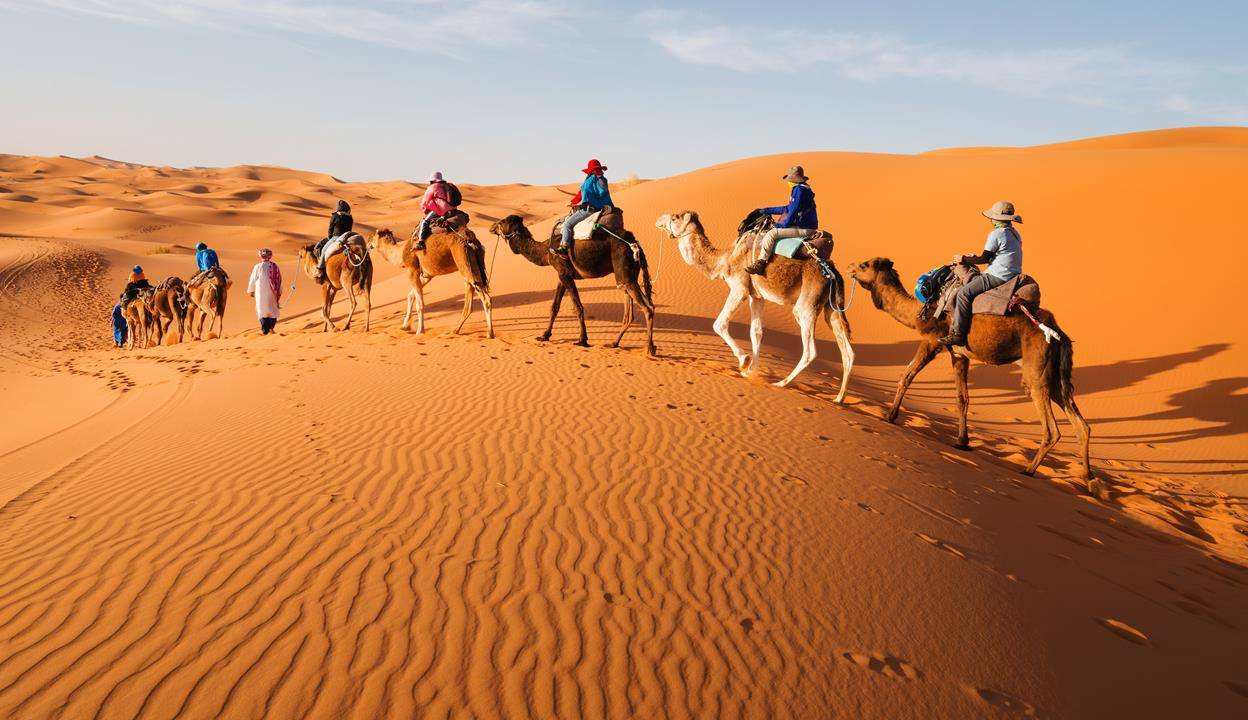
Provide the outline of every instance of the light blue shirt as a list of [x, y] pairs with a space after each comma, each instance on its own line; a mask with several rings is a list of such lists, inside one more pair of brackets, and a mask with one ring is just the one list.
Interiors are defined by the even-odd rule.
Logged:
[[988, 234], [985, 246], [985, 251], [994, 253], [993, 258], [985, 272], [1003, 281], [1008, 281], [1021, 274], [1023, 257], [1022, 244], [1021, 238], [1013, 226], [995, 228]]

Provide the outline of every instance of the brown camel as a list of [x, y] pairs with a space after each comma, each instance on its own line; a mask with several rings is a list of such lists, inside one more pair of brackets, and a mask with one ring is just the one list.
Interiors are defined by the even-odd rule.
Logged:
[[576, 284], [576, 279], [597, 278], [614, 273], [616, 285], [625, 293], [625, 310], [619, 334], [610, 347], [618, 347], [625, 333], [632, 324], [634, 302], [641, 307], [647, 321], [647, 351], [650, 356], [657, 354], [653, 339], [655, 309], [647, 260], [639, 245], [636, 257], [631, 245], [637, 243], [632, 233], [625, 231], [620, 234], [623, 240], [608, 235], [600, 229], [594, 231], [592, 240], [574, 240], [570, 261], [550, 252], [551, 242], [558, 240], [553, 227], [550, 241], [536, 241], [519, 215], [510, 215], [492, 225], [490, 231], [504, 239], [512, 251], [538, 266], [550, 266], [555, 270], [560, 284], [556, 287], [547, 329], [537, 340], [548, 341], [565, 292], [569, 294], [575, 307], [580, 326], [580, 338], [576, 344], [585, 348], [589, 346], [583, 308]]
[[[322, 314], [325, 332], [337, 331], [337, 327], [330, 318], [330, 310], [338, 292], [345, 289], [350, 303], [350, 308], [342, 330], [348, 330], [357, 307], [356, 292], [363, 292], [366, 307], [365, 332], [371, 328], [371, 287], [373, 276], [373, 266], [364, 237], [352, 231], [344, 239], [345, 252], [337, 252], [325, 262], [325, 275], [321, 282], [322, 298]], [[317, 263], [315, 244], [309, 244], [300, 249], [298, 258], [303, 271], [310, 277], [315, 278]]]
[[436, 232], [427, 239], [425, 250], [415, 250], [415, 240], [399, 241], [389, 229], [380, 229], [369, 239], [368, 248], [377, 250], [390, 263], [406, 271], [411, 287], [407, 297], [406, 312], [401, 327], [404, 331], [410, 329], [413, 303], [417, 312], [417, 334], [423, 333], [425, 328], [425, 306], [423, 292], [425, 286], [433, 277], [455, 273], [460, 275], [465, 287], [465, 298], [460, 322], [454, 332], [458, 334], [471, 313], [474, 295], [479, 297], [486, 317], [488, 338], [493, 338], [492, 315], [492, 304], [486, 271], [484, 248], [472, 231], [464, 228], [462, 237], [454, 232]]
[[[764, 275], [751, 275], [743, 269], [754, 259], [745, 244], [737, 244], [730, 250], [721, 253], [709, 242], [697, 212], [687, 211], [660, 216], [655, 225], [676, 240], [682, 258], [709, 278], [722, 280], [730, 287], [727, 301], [713, 325], [714, 330], [727, 344], [737, 359], [740, 372], [747, 377], [758, 369], [762, 331], [763, 300], [790, 306], [799, 326], [803, 349], [801, 357], [789, 375], [775, 384], [780, 387], [788, 386], [816, 357], [815, 324], [821, 313], [834, 334], [842, 356], [843, 373], [835, 403], [843, 403], [855, 356], [849, 340], [850, 331], [847, 319], [837, 307], [844, 308], [844, 281], [836, 272], [831, 280], [825, 278], [814, 261], [795, 260], [778, 256], [768, 265]], [[751, 316], [751, 354], [747, 355], [729, 333], [729, 322], [734, 312], [748, 299]]]
[[[1043, 425], [1043, 439], [1024, 474], [1032, 475], [1061, 436], [1051, 403], [1059, 405], [1075, 429], [1081, 445], [1082, 468], [1090, 493], [1102, 495], [1105, 487], [1093, 478], [1089, 458], [1090, 428], [1077, 407], [1072, 384], [1073, 344], [1063, 332], [1059, 341], [1047, 344], [1044, 334], [1022, 313], [1003, 315], [975, 314], [967, 338], [967, 347], [949, 348], [955, 373], [959, 416], [958, 438], [955, 447], [969, 450], [967, 418], [969, 404], [968, 377], [969, 359], [974, 358], [991, 365], [1003, 365], [1021, 360], [1022, 385], [1035, 404]], [[895, 421], [906, 391], [917, 374], [944, 348], [937, 341], [948, 332], [948, 317], [919, 319], [922, 303], [905, 290], [891, 260], [883, 257], [848, 266], [851, 276], [870, 292], [875, 306], [891, 315], [899, 322], [917, 331], [921, 339], [915, 355], [900, 379], [887, 419], [890, 423]], [[1051, 312], [1040, 308], [1034, 315], [1038, 321], [1056, 330], [1058, 326]]]
[[[186, 327], [195, 340], [200, 340], [203, 336], [203, 326], [205, 318], [210, 318], [208, 331], [210, 335], [216, 326], [218, 338], [224, 336], [223, 322], [229, 290], [232, 286], [232, 281], [224, 271], [218, 267], [204, 273], [198, 281], [187, 286], [186, 293], [188, 304]], [[197, 316], [199, 321], [197, 326], [195, 322]]]
[[178, 342], [184, 337], [188, 301], [186, 286], [180, 277], [172, 276], [160, 282], [156, 287], [148, 302], [148, 311], [152, 321], [156, 344], [161, 344], [165, 335], [176, 320], [178, 327]]
[[122, 299], [122, 313], [127, 325], [127, 348], [131, 350], [137, 348], [142, 349], [150, 346], [151, 327], [153, 320], [150, 310], [150, 300], [155, 291], [150, 287], [136, 289], [134, 296]]

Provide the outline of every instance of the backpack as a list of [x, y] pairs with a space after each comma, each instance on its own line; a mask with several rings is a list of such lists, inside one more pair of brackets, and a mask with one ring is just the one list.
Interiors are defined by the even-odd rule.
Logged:
[[952, 275], [951, 265], [942, 265], [919, 276], [915, 288], [915, 295], [918, 300], [926, 304], [937, 299], [942, 288]]
[[457, 207], [461, 205], [463, 199], [462, 194], [458, 187], [455, 184], [447, 182], [447, 187], [449, 198], [449, 204], [453, 207]]

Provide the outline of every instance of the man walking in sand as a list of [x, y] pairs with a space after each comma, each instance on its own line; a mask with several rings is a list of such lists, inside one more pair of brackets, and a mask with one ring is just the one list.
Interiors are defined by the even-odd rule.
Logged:
[[282, 278], [280, 270], [276, 263], [272, 262], [272, 251], [268, 248], [264, 248], [259, 251], [260, 261], [253, 268], [249, 279], [247, 293], [256, 300], [256, 311], [259, 319], [261, 334], [266, 335], [274, 331], [279, 314], [282, 289]]

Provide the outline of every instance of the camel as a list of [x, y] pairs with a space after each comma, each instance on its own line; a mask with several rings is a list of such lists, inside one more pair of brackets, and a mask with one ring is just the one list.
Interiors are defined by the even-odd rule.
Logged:
[[[365, 332], [371, 328], [371, 288], [373, 276], [373, 266], [364, 237], [352, 231], [343, 239], [347, 252], [339, 252], [330, 257], [325, 264], [325, 275], [321, 282], [322, 298], [322, 317], [324, 321], [324, 331], [333, 332], [339, 330], [330, 317], [330, 310], [338, 292], [345, 289], [350, 303], [350, 308], [342, 330], [349, 330], [354, 313], [357, 307], [356, 291], [364, 293], [366, 309]], [[317, 265], [316, 244], [310, 244], [301, 248], [298, 254], [300, 266], [307, 275], [314, 278]]]
[[[844, 314], [831, 304], [833, 297], [840, 308], [844, 308], [844, 281], [837, 272], [831, 280], [824, 277], [816, 263], [776, 256], [769, 264], [764, 275], [750, 275], [744, 269], [753, 259], [747, 248], [738, 242], [731, 250], [721, 252], [710, 243], [697, 212], [686, 211], [659, 216], [655, 225], [676, 241], [682, 258], [709, 278], [722, 280], [728, 285], [729, 295], [712, 328], [726, 343], [736, 358], [741, 375], [748, 377], [758, 370], [762, 332], [763, 300], [790, 306], [800, 329], [803, 350], [800, 358], [788, 376], [774, 384], [779, 387], [786, 387], [816, 358], [815, 325], [821, 313], [834, 334], [842, 357], [842, 377], [835, 403], [843, 404], [854, 362], [854, 351], [849, 339], [850, 329]], [[729, 322], [734, 312], [747, 300], [750, 311], [751, 352], [748, 356], [729, 333]]]
[[[1032, 399], [1043, 423], [1043, 440], [1023, 474], [1033, 475], [1048, 453], [1060, 440], [1060, 432], [1050, 403], [1060, 405], [1080, 440], [1083, 476], [1091, 493], [1100, 496], [1104, 487], [1093, 478], [1089, 458], [1090, 428], [1077, 406], [1072, 385], [1073, 343], [1063, 332], [1059, 341], [1047, 344], [1044, 334], [1022, 313], [1003, 315], [975, 314], [968, 334], [966, 347], [949, 348], [949, 353], [955, 372], [959, 418], [956, 448], [969, 450], [967, 418], [969, 404], [968, 377], [969, 360], [974, 358], [991, 365], [1001, 365], [1021, 361], [1023, 388]], [[904, 289], [891, 260], [878, 257], [848, 267], [851, 276], [870, 292], [874, 305], [920, 335], [920, 343], [915, 355], [899, 380], [894, 400], [886, 419], [895, 423], [905, 393], [916, 375], [944, 348], [937, 341], [948, 332], [948, 317], [922, 319], [918, 317], [923, 304]], [[1040, 308], [1034, 315], [1038, 321], [1054, 329], [1058, 328], [1052, 312]]]
[[127, 325], [127, 349], [133, 350], [137, 347], [142, 350], [150, 345], [150, 333], [153, 320], [149, 307], [154, 291], [152, 287], [138, 288], [133, 297], [123, 298], [122, 303], [122, 313]]
[[[188, 285], [186, 289], [187, 311], [186, 328], [196, 340], [202, 339], [204, 319], [210, 318], [208, 331], [210, 335], [216, 327], [218, 337], [224, 337], [224, 317], [229, 290], [232, 286], [232, 281], [224, 271], [219, 268], [214, 268], [206, 273], [197, 283]], [[197, 327], [195, 321], [198, 313], [199, 322]]]
[[423, 251], [416, 250], [414, 239], [399, 241], [389, 229], [380, 229], [369, 239], [368, 248], [377, 250], [389, 263], [406, 270], [411, 287], [407, 297], [406, 313], [400, 328], [410, 330], [413, 303], [417, 312], [417, 334], [423, 333], [425, 328], [425, 306], [423, 292], [425, 286], [433, 277], [455, 273], [460, 275], [465, 287], [464, 306], [459, 324], [454, 333], [459, 333], [471, 313], [474, 295], [479, 296], [486, 317], [487, 337], [494, 338], [492, 322], [492, 305], [485, 265], [485, 250], [471, 230], [463, 229], [468, 242], [455, 233], [445, 232], [431, 234]]
[[553, 267], [560, 284], [556, 287], [547, 329], [537, 340], [549, 341], [565, 292], [570, 295], [580, 323], [580, 336], [575, 345], [589, 347], [583, 307], [576, 284], [577, 279], [599, 278], [614, 273], [616, 284], [625, 294], [625, 310], [619, 334], [610, 347], [617, 348], [633, 321], [634, 303], [640, 306], [647, 323], [647, 351], [650, 356], [657, 354], [653, 339], [655, 308], [652, 298], [651, 280], [646, 257], [639, 245], [636, 257], [630, 244], [637, 243], [632, 233], [626, 231], [621, 234], [622, 240], [608, 235], [601, 230], [595, 230], [593, 239], [574, 241], [570, 261], [550, 252], [551, 242], [558, 238], [553, 228], [550, 240], [545, 242], [535, 240], [520, 216], [512, 214], [493, 224], [489, 231], [505, 240], [512, 252], [522, 256], [535, 265]]
[[176, 276], [171, 276], [160, 282], [149, 299], [147, 309], [153, 323], [156, 343], [161, 344], [165, 335], [171, 328], [176, 319], [178, 326], [178, 341], [184, 337], [188, 301], [186, 288], [184, 282]]

